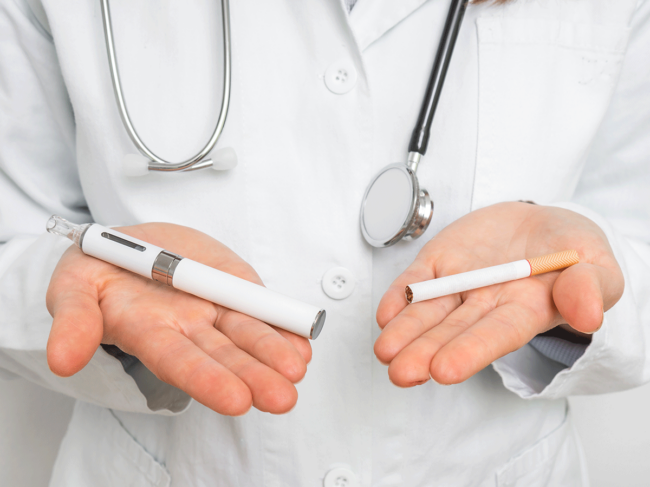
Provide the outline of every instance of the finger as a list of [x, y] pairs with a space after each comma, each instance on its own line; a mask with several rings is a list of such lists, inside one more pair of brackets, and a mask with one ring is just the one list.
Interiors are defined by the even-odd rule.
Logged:
[[522, 347], [532, 339], [539, 331], [544, 328], [549, 320], [548, 316], [542, 314], [520, 302], [512, 302], [499, 306], [490, 312], [475, 324], [441, 348], [431, 361], [430, 376], [437, 382], [443, 384], [453, 384], [462, 382], [478, 372], [499, 358]]
[[379, 304], [376, 315], [376, 319], [378, 324], [382, 329], [402, 311], [407, 305], [405, 294], [405, 289], [407, 285], [435, 278], [433, 266], [428, 264], [422, 259], [417, 258], [390, 286], [383, 296]]
[[90, 361], [101, 342], [103, 334], [103, 318], [98, 303], [98, 299], [95, 288], [85, 284], [81, 281], [70, 280], [70, 282], [60, 281], [53, 286], [52, 290], [48, 290], [47, 303], [53, 317], [53, 321], [47, 345], [47, 358], [48, 364], [53, 373], [65, 377], [71, 376], [79, 371]]
[[[120, 347], [136, 355], [159, 379], [180, 389], [205, 406], [223, 415], [236, 416], [245, 414], [253, 404], [252, 394], [246, 383], [224, 365], [215, 360], [202, 350], [189, 339], [171, 328], [162, 326], [150, 328], [148, 332], [138, 337], [138, 341], [147, 345], [132, 352], [127, 346]], [[214, 329], [207, 328], [217, 333]]]
[[409, 305], [384, 327], [374, 346], [374, 352], [380, 362], [385, 364], [389, 363], [408, 345], [441, 322], [457, 307], [461, 304], [460, 297], [456, 294]]
[[596, 265], [585, 263], [581, 263], [564, 270], [557, 279], [553, 287], [553, 298], [558, 311], [571, 327], [580, 332], [587, 333], [593, 333], [599, 329], [602, 324], [606, 305], [610, 306], [618, 300], [622, 291], [622, 277], [619, 272]]
[[494, 308], [494, 304], [487, 300], [473, 297], [454, 310], [442, 322], [419, 337], [403, 349], [393, 360], [390, 364], [388, 371], [391, 382], [401, 387], [410, 387], [427, 382], [430, 378], [430, 369], [433, 358], [441, 348], [475, 324]]
[[215, 328], [221, 332], [238, 347], [262, 363], [267, 365], [294, 383], [300, 381], [306, 373], [306, 362], [303, 357], [293, 344], [270, 326], [258, 320], [237, 312], [223, 309], [216, 321]]
[[195, 344], [216, 361], [224, 366], [245, 383], [252, 395], [253, 405], [259, 410], [276, 414], [281, 414], [290, 411], [297, 402], [297, 392], [293, 384], [281, 374], [260, 362], [239, 348], [220, 332], [210, 327], [206, 327], [191, 332], [189, 337]]
[[306, 364], [310, 363], [312, 359], [312, 350], [311, 345], [309, 340], [303, 337], [297, 335], [291, 332], [281, 329], [282, 328], [273, 327], [277, 332], [291, 343], [301, 355]]

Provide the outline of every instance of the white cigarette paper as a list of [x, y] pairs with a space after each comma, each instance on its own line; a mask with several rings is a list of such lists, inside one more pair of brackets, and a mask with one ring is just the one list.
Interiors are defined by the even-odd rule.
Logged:
[[407, 301], [413, 303], [462, 292], [487, 286], [524, 278], [535, 275], [565, 268], [580, 262], [576, 250], [569, 250], [526, 260], [526, 259], [504, 264], [439, 278], [408, 285], [405, 290]]

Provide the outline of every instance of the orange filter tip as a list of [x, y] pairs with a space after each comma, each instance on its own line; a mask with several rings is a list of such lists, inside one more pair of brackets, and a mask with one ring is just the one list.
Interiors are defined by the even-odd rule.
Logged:
[[531, 276], [549, 272], [565, 268], [579, 263], [579, 259], [577, 251], [573, 250], [567, 250], [530, 259], [527, 259], [531, 267]]

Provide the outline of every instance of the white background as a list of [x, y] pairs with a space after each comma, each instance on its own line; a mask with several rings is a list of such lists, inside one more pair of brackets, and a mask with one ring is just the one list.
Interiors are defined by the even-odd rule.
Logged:
[[[575, 423], [580, 433], [587, 458], [593, 487], [647, 487], [650, 483], [650, 384], [640, 388], [620, 393], [598, 396], [571, 398], [571, 404]], [[61, 395], [41, 389], [23, 380], [0, 381], [0, 486], [31, 487], [46, 487], [60, 441], [64, 434], [71, 412], [73, 401]], [[23, 438], [17, 443], [14, 438]]]

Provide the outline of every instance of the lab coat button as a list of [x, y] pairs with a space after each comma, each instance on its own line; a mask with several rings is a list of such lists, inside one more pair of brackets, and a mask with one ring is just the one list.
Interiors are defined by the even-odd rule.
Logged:
[[332, 93], [339, 94], [343, 94], [347, 93], [354, 88], [357, 80], [357, 72], [353, 62], [347, 58], [343, 58], [330, 65], [326, 71], [325, 76], [325, 85]]
[[323, 482], [323, 487], [359, 487], [359, 483], [355, 474], [351, 469], [344, 467], [335, 467], [328, 471]]
[[322, 288], [326, 295], [333, 299], [345, 299], [351, 295], [355, 287], [356, 281], [351, 271], [343, 267], [334, 267], [325, 273], [322, 279]]

